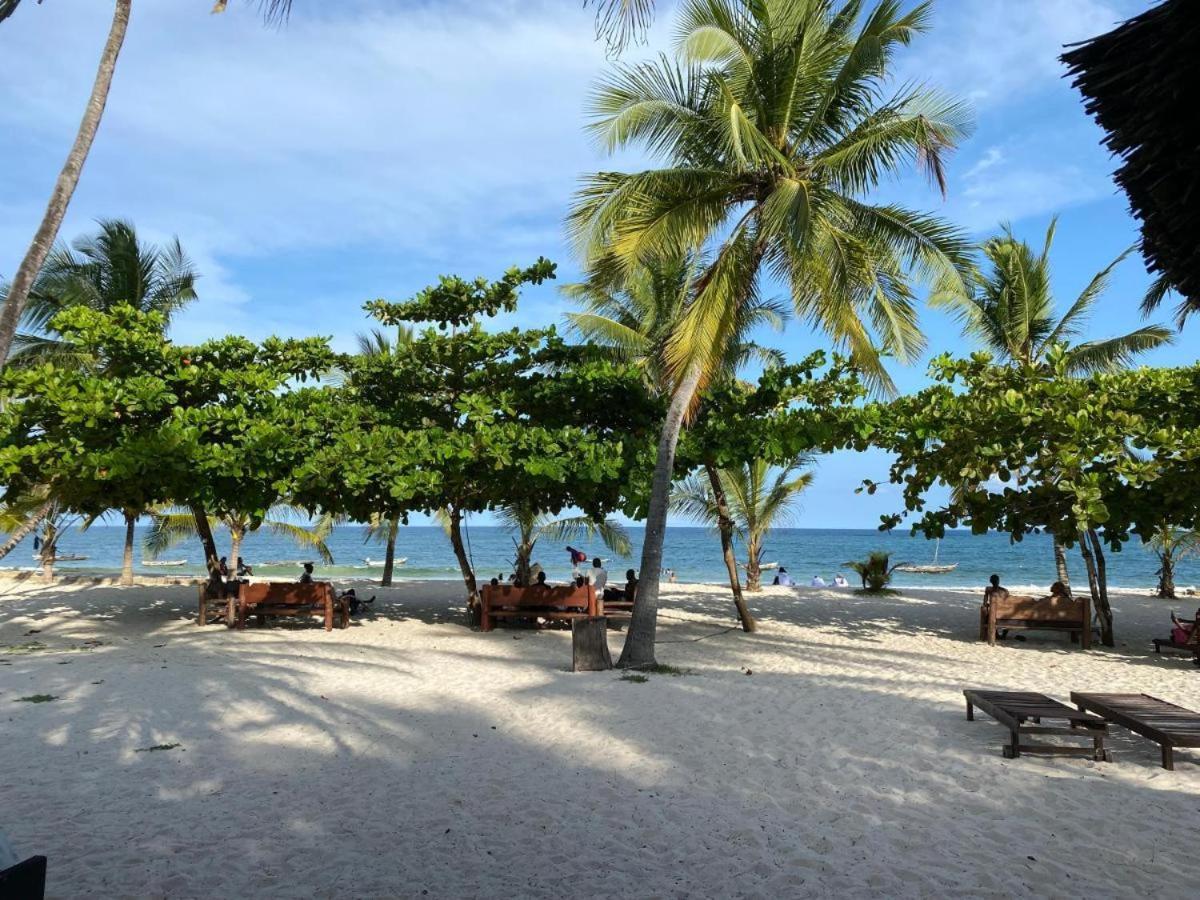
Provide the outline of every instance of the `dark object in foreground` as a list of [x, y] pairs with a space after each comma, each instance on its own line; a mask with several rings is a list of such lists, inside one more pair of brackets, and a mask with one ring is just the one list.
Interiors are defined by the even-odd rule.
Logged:
[[[1111, 760], [1111, 755], [1103, 748], [1107, 725], [1103, 719], [1083, 711], [1074, 709], [1040, 693], [972, 690], [964, 690], [968, 720], [974, 720], [974, 707], [978, 708], [1009, 729], [1011, 738], [1002, 750], [1006, 758], [1018, 758], [1022, 752], [1049, 755], [1089, 756], [1098, 761]], [[1021, 743], [1021, 738], [1033, 734], [1049, 734], [1089, 738], [1092, 742], [1092, 748], [1048, 744]], [[1042, 719], [1067, 720], [1067, 727], [1042, 725]]]
[[0, 898], [7, 900], [43, 900], [44, 896], [47, 862], [46, 856], [33, 856], [14, 865], [0, 872]]
[[607, 637], [608, 619], [602, 615], [597, 617], [577, 618], [572, 620], [572, 639], [573, 657], [572, 670], [577, 672], [584, 671], [605, 671], [613, 668]]
[[1076, 46], [1061, 56], [1085, 100], [1085, 107], [1107, 133], [1106, 146], [1123, 160], [1114, 178], [1128, 196], [1132, 212], [1141, 222], [1141, 249], [1149, 269], [1162, 274], [1185, 299], [1186, 311], [1200, 310], [1200, 254], [1196, 253], [1195, 235], [1200, 231], [1200, 175], [1195, 164], [1198, 129], [1195, 111], [1200, 100], [1200, 81], [1196, 75], [1196, 60], [1200, 45], [1200, 4], [1192, 0], [1166, 0], [1109, 32]]
[[323, 616], [325, 631], [331, 631], [337, 618], [339, 628], [345, 629], [349, 623], [349, 611], [347, 602], [336, 597], [332, 584], [325, 582], [270, 582], [270, 583], [242, 584], [237, 602], [237, 628], [244, 629], [247, 615], [254, 615], [260, 626], [265, 625], [266, 617], [299, 616]]
[[1072, 692], [1070, 698], [1080, 709], [1096, 713], [1113, 724], [1119, 725], [1160, 745], [1163, 769], [1173, 770], [1173, 748], [1178, 747], [1200, 747], [1200, 714], [1145, 694], [1107, 694]]

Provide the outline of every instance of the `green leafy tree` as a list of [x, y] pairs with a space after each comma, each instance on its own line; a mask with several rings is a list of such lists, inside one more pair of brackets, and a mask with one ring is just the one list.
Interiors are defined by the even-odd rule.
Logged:
[[[735, 468], [717, 470], [719, 482], [746, 553], [745, 566], [748, 592], [761, 591], [762, 557], [765, 551], [765, 542], [772, 528], [783, 526], [789, 521], [802, 492], [812, 483], [813, 474], [802, 469], [812, 464], [810, 459], [801, 457], [775, 470], [766, 460], [756, 459]], [[707, 478], [693, 475], [677, 485], [672, 498], [673, 509], [691, 519], [715, 525], [720, 521], [721, 513], [712, 487]]]
[[[969, 282], [955, 281], [933, 295], [932, 302], [955, 313], [963, 323], [964, 333], [981, 342], [998, 359], [1017, 367], [1045, 366], [1051, 349], [1079, 336], [1107, 288], [1113, 270], [1130, 254], [1128, 250], [1095, 275], [1060, 317], [1051, 286], [1050, 252], [1056, 230], [1056, 220], [1051, 220], [1040, 252], [1014, 236], [1010, 228], [980, 245], [983, 262]], [[1127, 367], [1137, 356], [1173, 341], [1171, 330], [1152, 324], [1121, 336], [1066, 346], [1062, 351], [1068, 371], [1078, 375]], [[1071, 586], [1063, 545], [1056, 539], [1054, 549], [1058, 580]]]
[[[618, 66], [596, 92], [591, 109], [594, 133], [608, 151], [640, 144], [663, 161], [662, 167], [634, 173], [604, 172], [586, 178], [568, 220], [586, 264], [595, 276], [619, 282], [649, 260], [676, 257], [697, 247], [710, 249], [712, 261], [696, 280], [693, 300], [667, 347], [673, 388], [656, 461], [641, 569], [645, 573], [661, 569], [663, 535], [680, 429], [699, 389], [712, 377], [732, 336], [738, 313], [764, 269], [788, 284], [799, 317], [850, 350], [855, 362], [877, 385], [888, 385], [879, 350], [909, 361], [922, 349], [910, 276], [944, 277], [968, 263], [965, 243], [955, 230], [931, 217], [893, 205], [874, 205], [865, 199], [882, 178], [913, 162], [943, 186], [945, 156], [968, 127], [963, 107], [920, 88], [906, 87], [889, 96], [885, 87], [893, 54], [927, 26], [929, 6], [922, 3], [906, 12], [885, 1], [863, 15], [860, 1], [836, 5], [828, 0], [692, 0], [680, 6], [676, 57], [638, 66]], [[658, 583], [645, 579], [620, 662], [625, 667], [653, 664]]]

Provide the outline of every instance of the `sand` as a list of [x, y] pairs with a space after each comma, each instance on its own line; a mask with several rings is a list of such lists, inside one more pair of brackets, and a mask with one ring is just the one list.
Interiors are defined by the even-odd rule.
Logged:
[[[1000, 757], [1003, 729], [984, 717], [966, 722], [961, 689], [972, 686], [1043, 691], [1065, 700], [1070, 690], [1144, 691], [1200, 710], [1200, 672], [1186, 658], [1154, 656], [1148, 639], [1165, 634], [1168, 609], [1194, 606], [1117, 593], [1118, 648], [1081, 652], [1053, 633], [990, 648], [976, 640], [978, 599], [968, 593], [907, 590], [898, 598], [869, 599], [834, 590], [769, 588], [751, 600], [763, 628], [756, 636], [730, 629], [731, 604], [719, 587], [665, 585], [658, 659], [688, 672], [625, 682], [619, 673], [571, 674], [569, 633], [507, 630], [484, 634], [462, 627], [454, 583], [412, 583], [378, 593], [376, 614], [343, 632], [289, 625], [239, 632], [194, 626], [195, 587], [161, 585], [130, 588], [0, 583], [0, 757], [0, 826], [20, 851], [50, 857], [48, 896], [213, 897], [401, 896], [460, 897], [1120, 896], [1191, 897], [1200, 881], [1195, 835], [1200, 818], [1200, 751], [1178, 751], [1175, 773], [1159, 768], [1157, 746], [1118, 729], [1110, 741], [1116, 761]], [[57, 696], [51, 703], [15, 702], [36, 693]]]

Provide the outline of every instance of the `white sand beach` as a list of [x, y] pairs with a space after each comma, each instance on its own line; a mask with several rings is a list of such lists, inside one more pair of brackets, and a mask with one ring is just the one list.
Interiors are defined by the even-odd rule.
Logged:
[[[1155, 657], [1148, 641], [1167, 632], [1168, 610], [1195, 606], [1115, 593], [1118, 647], [1080, 652], [1062, 636], [1036, 633], [991, 649], [976, 639], [978, 597], [960, 592], [907, 589], [900, 598], [868, 599], [833, 590], [770, 588], [751, 599], [763, 630], [752, 636], [733, 629], [727, 589], [665, 585], [658, 661], [688, 670], [633, 684], [616, 672], [572, 674], [568, 632], [499, 629], [486, 635], [463, 627], [454, 583], [411, 583], [378, 593], [374, 616], [327, 634], [314, 624], [239, 631], [194, 625], [195, 588], [186, 586], [95, 587], [0, 584], [0, 826], [22, 853], [49, 856], [48, 896], [161, 897], [644, 897], [1195, 896], [1200, 870], [1193, 839], [1200, 816], [1200, 751], [1177, 750], [1176, 772], [1162, 770], [1156, 745], [1116, 728], [1110, 740], [1115, 761], [1000, 756], [1004, 730], [985, 716], [965, 721], [963, 687], [1036, 690], [1066, 700], [1070, 690], [1142, 691], [1200, 710], [1200, 671], [1184, 657]], [[51, 703], [16, 702], [36, 693], [57, 696]], [[611, 632], [614, 657], [624, 635]]]

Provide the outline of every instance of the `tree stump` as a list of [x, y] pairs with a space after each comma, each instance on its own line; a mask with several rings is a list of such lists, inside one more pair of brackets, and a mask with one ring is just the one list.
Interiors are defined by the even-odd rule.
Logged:
[[573, 671], [600, 671], [612, 669], [613, 665], [607, 641], [607, 616], [572, 618]]

